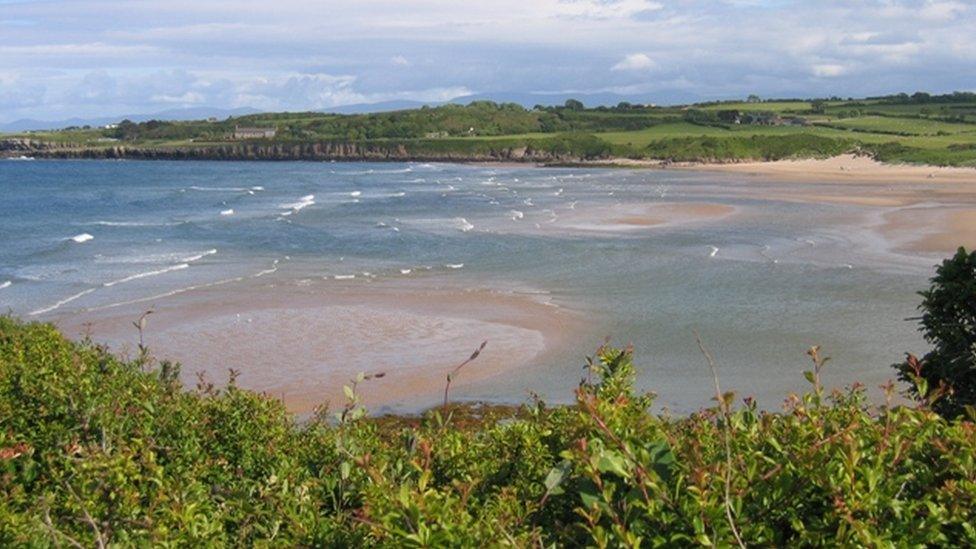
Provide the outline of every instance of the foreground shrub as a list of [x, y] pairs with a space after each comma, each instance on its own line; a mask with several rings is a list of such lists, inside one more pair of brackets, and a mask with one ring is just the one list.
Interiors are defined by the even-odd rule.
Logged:
[[340, 423], [322, 414], [303, 424], [295, 423], [277, 401], [236, 388], [182, 390], [169, 368], [149, 368], [145, 360], [124, 362], [92, 344], [68, 342], [52, 326], [0, 318], [0, 546], [194, 545], [375, 546], [593, 545], [597, 546], [784, 545], [924, 545], [969, 546], [976, 544], [976, 426], [968, 420], [947, 420], [925, 407], [869, 406], [860, 387], [827, 395], [818, 377], [825, 362], [814, 349], [810, 392], [790, 398], [781, 414], [762, 412], [751, 399], [735, 407], [735, 396], [721, 393], [716, 406], [681, 419], [651, 414], [652, 396], [635, 392], [631, 352], [603, 348], [587, 366], [574, 405], [550, 408], [540, 401], [505, 412], [495, 409], [448, 405], [415, 418], [346, 416]]
[[905, 362], [896, 366], [902, 379], [909, 382], [915, 395], [932, 401], [935, 410], [948, 417], [959, 416], [968, 410], [976, 418], [976, 317], [976, 252], [968, 253], [961, 247], [954, 257], [947, 259], [938, 267], [929, 289], [919, 294], [924, 298], [920, 308], [923, 312], [920, 328], [926, 340], [935, 347], [920, 360], [910, 354]]

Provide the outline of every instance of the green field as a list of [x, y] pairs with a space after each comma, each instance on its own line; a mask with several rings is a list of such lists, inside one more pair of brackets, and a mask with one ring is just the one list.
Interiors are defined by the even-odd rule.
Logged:
[[[622, 103], [615, 107], [588, 108], [570, 101], [565, 106], [526, 108], [516, 104], [499, 104], [488, 101], [372, 114], [346, 115], [318, 113], [265, 113], [221, 120], [173, 122], [150, 121], [137, 124], [125, 121], [112, 129], [75, 128], [0, 137], [28, 138], [75, 151], [49, 154], [77, 155], [86, 150], [93, 156], [122, 147], [148, 157], [174, 150], [197, 152], [196, 157], [206, 158], [210, 151], [247, 144], [271, 150], [260, 158], [289, 158], [275, 148], [312, 144], [347, 144], [361, 150], [397, 151], [397, 158], [410, 157], [463, 159], [502, 158], [515, 149], [542, 151], [558, 161], [608, 160], [614, 157], [713, 162], [821, 156], [850, 152], [871, 154], [883, 161], [965, 166], [976, 166], [976, 94], [957, 93], [943, 96], [920, 94], [854, 100], [826, 99], [717, 102], [697, 105], [661, 107]], [[241, 140], [233, 138], [236, 126], [274, 127], [278, 133], [273, 139]]]

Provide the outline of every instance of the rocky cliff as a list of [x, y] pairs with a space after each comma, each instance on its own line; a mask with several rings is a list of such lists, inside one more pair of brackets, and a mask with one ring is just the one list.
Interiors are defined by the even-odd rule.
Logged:
[[577, 162], [595, 158], [567, 152], [558, 152], [528, 145], [511, 146], [487, 142], [465, 143], [463, 147], [436, 147], [424, 142], [410, 143], [367, 143], [345, 142], [287, 143], [266, 142], [160, 147], [115, 144], [104, 146], [86, 146], [70, 143], [19, 138], [0, 140], [0, 157], [32, 156], [38, 158], [201, 160], [299, 160], [322, 161], [334, 160], [355, 161], [436, 161], [562, 163]]

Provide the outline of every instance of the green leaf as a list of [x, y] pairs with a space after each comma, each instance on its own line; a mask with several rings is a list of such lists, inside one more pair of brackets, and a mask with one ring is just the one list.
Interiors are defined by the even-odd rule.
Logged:
[[602, 472], [614, 474], [623, 478], [629, 478], [630, 475], [626, 468], [626, 463], [624, 458], [618, 454], [609, 451], [605, 451], [600, 456], [597, 463], [598, 469]]
[[665, 440], [659, 440], [652, 443], [649, 447], [652, 463], [652, 468], [665, 483], [671, 480], [673, 470], [676, 463], [676, 458], [669, 445]]
[[351, 400], [355, 400], [355, 396], [354, 392], [351, 387], [347, 386], [343, 386], [343, 390], [345, 395], [347, 399]]
[[583, 504], [584, 508], [588, 510], [599, 506], [602, 502], [600, 495], [598, 493], [593, 486], [588, 486], [580, 491], [580, 497]]
[[562, 483], [571, 469], [571, 463], [565, 460], [550, 470], [544, 482], [547, 494], [556, 495], [564, 493], [564, 491], [561, 486]]

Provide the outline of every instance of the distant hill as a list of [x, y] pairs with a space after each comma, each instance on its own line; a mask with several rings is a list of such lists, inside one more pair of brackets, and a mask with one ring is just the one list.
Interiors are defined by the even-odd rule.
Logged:
[[424, 106], [438, 106], [444, 104], [443, 102], [426, 102], [406, 100], [392, 100], [383, 102], [369, 103], [362, 103], [338, 106], [320, 110], [319, 112], [339, 114], [364, 114], [386, 112], [414, 109], [420, 108]]
[[704, 98], [683, 91], [662, 91], [648, 94], [620, 94], [608, 92], [602, 93], [583, 93], [561, 92], [557, 93], [519, 92], [490, 92], [457, 97], [449, 101], [450, 103], [465, 104], [478, 100], [488, 100], [500, 103], [515, 103], [531, 109], [534, 105], [552, 106], [563, 105], [567, 99], [575, 99], [584, 103], [587, 107], [608, 106], [614, 106], [622, 102], [628, 102], [634, 104], [652, 104], [663, 105], [686, 104], [699, 101]]
[[[582, 101], [587, 107], [614, 106], [622, 102], [667, 105], [697, 101], [703, 99], [683, 91], [665, 91], [648, 94], [584, 93], [544, 93], [499, 91], [461, 96], [442, 102], [428, 102], [408, 100], [395, 100], [372, 103], [362, 103], [338, 106], [320, 110], [317, 112], [340, 114], [367, 114], [416, 109], [425, 106], [434, 107], [450, 103], [465, 105], [473, 101], [486, 100], [498, 103], [515, 103], [531, 109], [534, 105], [555, 106], [563, 105], [568, 98]], [[135, 122], [144, 122], [149, 120], [178, 121], [204, 120], [210, 118], [222, 119], [261, 113], [258, 109], [246, 107], [233, 109], [225, 109], [204, 107], [167, 110], [153, 113], [131, 114], [91, 118], [75, 118], [55, 120], [22, 119], [0, 124], [0, 132], [12, 133], [28, 131], [39, 131], [88, 126], [97, 127], [117, 123], [125, 119]]]
[[193, 108], [171, 109], [154, 113], [144, 114], [132, 114], [108, 117], [86, 118], [76, 118], [57, 120], [22, 119], [6, 123], [0, 123], [0, 132], [19, 132], [37, 130], [49, 130], [69, 127], [100, 126], [117, 123], [125, 119], [135, 122], [142, 122], [150, 120], [176, 121], [181, 120], [198, 120], [212, 118], [225, 119], [231, 116], [240, 116], [259, 113], [259, 110], [247, 107], [232, 109], [225, 109], [201, 107]]

